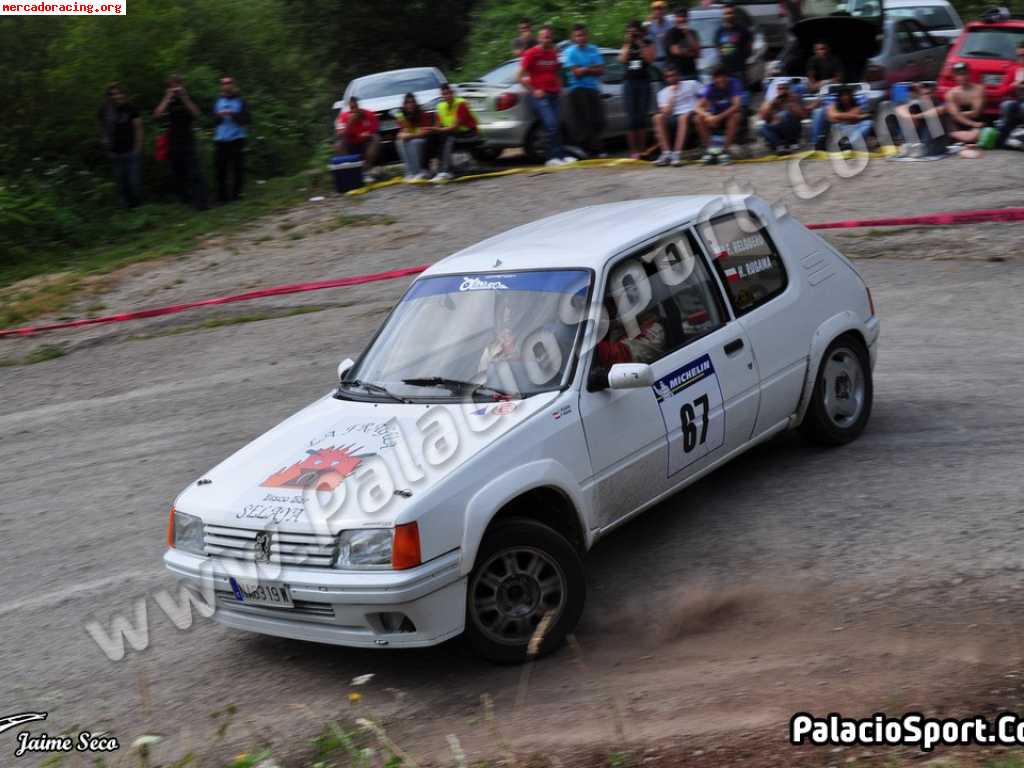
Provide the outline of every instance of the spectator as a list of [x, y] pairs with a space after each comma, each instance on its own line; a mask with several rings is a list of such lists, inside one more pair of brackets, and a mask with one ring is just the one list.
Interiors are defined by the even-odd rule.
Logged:
[[764, 121], [759, 131], [773, 153], [780, 149], [793, 150], [798, 148], [802, 130], [802, 121], [805, 115], [800, 96], [789, 80], [778, 82], [774, 97], [770, 100], [765, 100], [759, 111], [759, 116]]
[[441, 167], [439, 173], [434, 177], [434, 181], [440, 183], [452, 178], [451, 157], [456, 144], [470, 140], [475, 141], [478, 137], [478, 123], [465, 99], [455, 96], [450, 84], [446, 83], [441, 86], [441, 101], [437, 104], [436, 123], [431, 135], [441, 142]]
[[807, 69], [808, 87], [810, 93], [816, 94], [826, 85], [844, 82], [844, 76], [842, 64], [839, 58], [832, 54], [827, 43], [819, 41], [813, 45], [814, 54], [808, 61]]
[[675, 166], [681, 165], [681, 153], [684, 148], [690, 124], [694, 119], [698, 98], [701, 92], [700, 82], [693, 80], [681, 80], [679, 72], [671, 64], [663, 71], [667, 85], [658, 92], [658, 110], [654, 118], [655, 129], [661, 152], [654, 165], [663, 166], [671, 164]]
[[949, 137], [955, 141], [965, 143], [975, 143], [984, 124], [980, 119], [984, 101], [984, 91], [982, 86], [971, 82], [969, 66], [964, 62], [958, 62], [952, 67], [956, 85], [947, 92], [945, 102], [947, 118], [950, 124]]
[[[713, 135], [724, 131], [724, 146], [728, 148], [732, 147], [741, 124], [743, 105], [743, 87], [738, 79], [729, 75], [727, 68], [720, 63], [714, 71], [711, 83], [704, 88], [696, 107], [696, 123], [703, 147], [706, 151], [702, 161], [709, 163], [715, 159], [711, 151]], [[732, 159], [726, 150], [719, 157], [720, 163], [727, 164]]]
[[[244, 178], [244, 150], [247, 133], [247, 127], [250, 123], [250, 114], [247, 102], [240, 94], [233, 78], [225, 75], [220, 82], [220, 96], [215, 103], [214, 112], [216, 126], [214, 135], [215, 149], [215, 166], [219, 202], [225, 203], [237, 200], [242, 194]], [[229, 190], [229, 175], [232, 183]]]
[[164, 97], [153, 112], [155, 117], [166, 121], [167, 152], [176, 193], [181, 201], [203, 210], [207, 207], [205, 182], [199, 166], [194, 137], [194, 123], [201, 113], [186, 89], [183, 78], [176, 73], [169, 77]]
[[896, 107], [895, 112], [886, 117], [886, 124], [891, 134], [895, 133], [904, 137], [903, 154], [912, 157], [930, 156], [944, 153], [948, 144], [948, 139], [942, 126], [941, 117], [945, 111], [945, 105], [934, 105], [933, 83], [921, 82], [912, 86], [913, 99]]
[[719, 66], [724, 67], [728, 75], [738, 80], [742, 86], [746, 88], [746, 69], [747, 61], [751, 54], [753, 38], [752, 34], [746, 26], [738, 22], [736, 8], [733, 2], [726, 2], [723, 7], [722, 23], [716, 32], [714, 42], [719, 54]]
[[107, 86], [105, 100], [98, 113], [103, 145], [112, 161], [114, 179], [119, 191], [121, 205], [126, 208], [136, 208], [141, 202], [141, 154], [143, 139], [143, 127], [140, 112], [128, 99], [120, 83], [114, 82]]
[[673, 27], [673, 18], [666, 13], [667, 3], [662, 0], [654, 0], [650, 6], [650, 16], [645, 25], [649, 36], [655, 45], [655, 63], [661, 68], [667, 63], [666, 33]]
[[830, 132], [834, 128], [840, 135], [838, 144], [840, 149], [853, 148], [856, 143], [864, 140], [873, 130], [873, 122], [862, 109], [854, 96], [853, 90], [850, 86], [844, 85], [838, 89], [834, 100], [830, 105], [818, 107], [814, 112], [812, 132], [816, 149], [821, 150], [826, 148]]
[[589, 156], [601, 154], [601, 141], [605, 123], [604, 110], [601, 89], [601, 78], [604, 72], [604, 59], [599, 48], [589, 42], [588, 30], [584, 24], [575, 24], [572, 34], [573, 44], [564, 53], [564, 64], [568, 72], [569, 108], [573, 139]]
[[547, 134], [548, 144], [547, 149], [548, 157], [546, 165], [553, 166], [575, 161], [575, 158], [565, 158], [562, 150], [560, 131], [559, 99], [561, 90], [560, 65], [559, 56], [554, 44], [554, 31], [548, 24], [539, 31], [539, 44], [523, 52], [518, 77], [519, 81], [527, 90], [531, 106], [542, 123]]
[[1017, 48], [1017, 66], [1014, 78], [1016, 90], [1014, 97], [1004, 100], [1000, 106], [999, 137], [998, 146], [1003, 146], [1014, 149], [1021, 149], [1024, 145], [1019, 138], [1010, 138], [1013, 131], [1024, 122], [1024, 108], [1021, 103], [1024, 99], [1024, 42], [1020, 42]]
[[397, 152], [406, 169], [406, 180], [422, 180], [428, 178], [429, 174], [426, 170], [429, 166], [432, 131], [434, 123], [429, 114], [417, 102], [413, 93], [407, 93], [404, 97], [401, 110], [395, 113], [399, 128], [396, 141]]
[[652, 40], [646, 35], [642, 24], [635, 20], [627, 25], [624, 43], [618, 56], [619, 60], [625, 67], [625, 78], [623, 90], [627, 115], [627, 139], [631, 159], [638, 159], [643, 151], [646, 135], [650, 101], [651, 64], [655, 57], [655, 47]]
[[518, 26], [518, 33], [512, 44], [512, 51], [514, 56], [519, 57], [527, 50], [537, 45], [537, 40], [532, 31], [532, 23], [530, 19], [524, 16], [519, 19]]
[[379, 120], [375, 112], [360, 108], [358, 98], [352, 95], [348, 103], [348, 110], [341, 112], [336, 122], [336, 135], [341, 145], [340, 150], [345, 154], [361, 156], [364, 164], [364, 174], [370, 178], [374, 178], [374, 170], [380, 151]]
[[681, 79], [699, 79], [697, 65], [701, 52], [701, 44], [698, 33], [688, 26], [688, 8], [680, 7], [676, 12], [674, 18], [674, 25], [667, 33], [665, 38], [667, 51], [668, 63], [674, 66]]

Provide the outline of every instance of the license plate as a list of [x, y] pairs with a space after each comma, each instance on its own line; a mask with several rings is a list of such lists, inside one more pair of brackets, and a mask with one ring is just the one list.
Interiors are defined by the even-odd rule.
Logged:
[[1001, 74], [984, 74], [983, 77], [983, 84], [988, 85], [992, 85], [994, 86], [999, 85], [1003, 82], [1004, 76]]
[[236, 600], [239, 602], [251, 605], [290, 608], [294, 607], [288, 587], [284, 585], [249, 583], [240, 582], [232, 577], [229, 581]]

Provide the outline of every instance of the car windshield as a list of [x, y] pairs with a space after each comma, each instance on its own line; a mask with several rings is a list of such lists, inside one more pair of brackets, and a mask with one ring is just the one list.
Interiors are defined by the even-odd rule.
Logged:
[[689, 27], [697, 33], [702, 47], [706, 48], [715, 47], [715, 36], [721, 24], [721, 17], [716, 17], [694, 18], [692, 15], [689, 20]]
[[1006, 28], [983, 28], [972, 30], [966, 34], [958, 54], [963, 57], [982, 58], [990, 58], [1015, 60], [1017, 56], [1016, 52], [1017, 46], [1024, 42], [1024, 29]]
[[516, 75], [519, 69], [519, 60], [514, 60], [502, 65], [479, 78], [481, 82], [494, 85], [510, 85], [516, 83]]
[[400, 95], [439, 88], [441, 83], [434, 73], [428, 70], [424, 71], [388, 73], [360, 80], [355, 83], [351, 94], [360, 99], [370, 99]]
[[886, 8], [887, 15], [893, 18], [912, 18], [916, 20], [929, 30], [948, 30], [956, 28], [951, 16], [946, 8], [939, 6], [919, 6], [913, 7]]
[[591, 276], [587, 270], [539, 270], [513, 273], [484, 273], [421, 278], [409, 289], [357, 366], [346, 375], [341, 388], [342, 393], [403, 400], [525, 397], [565, 386], [585, 312]]

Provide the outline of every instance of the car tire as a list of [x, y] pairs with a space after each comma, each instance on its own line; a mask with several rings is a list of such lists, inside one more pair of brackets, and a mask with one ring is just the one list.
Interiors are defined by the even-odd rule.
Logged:
[[520, 663], [528, 658], [531, 641], [545, 613], [556, 612], [536, 649], [538, 658], [556, 650], [577, 625], [584, 605], [586, 584], [582, 559], [579, 552], [564, 536], [543, 524], [528, 519], [511, 518], [495, 523], [485, 536], [476, 558], [476, 564], [468, 579], [466, 613], [466, 638], [474, 653], [496, 663]]
[[471, 154], [476, 161], [484, 163], [491, 163], [498, 159], [503, 150], [501, 148], [486, 146], [471, 149]]
[[873, 398], [873, 382], [869, 354], [862, 340], [854, 334], [844, 334], [833, 341], [824, 354], [817, 373], [811, 400], [800, 429], [806, 438], [818, 444], [836, 446], [851, 442], [862, 433], [870, 417]]
[[532, 126], [527, 135], [523, 149], [528, 161], [533, 164], [541, 164], [546, 161], [548, 152], [548, 139], [542, 124], [538, 122]]

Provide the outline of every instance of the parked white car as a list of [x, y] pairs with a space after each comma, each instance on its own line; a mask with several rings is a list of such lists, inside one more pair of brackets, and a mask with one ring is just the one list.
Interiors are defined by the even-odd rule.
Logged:
[[596, 542], [626, 521], [770, 437], [796, 427], [814, 441], [835, 445], [857, 438], [870, 417], [879, 326], [868, 289], [851, 263], [820, 237], [755, 197], [703, 196], [658, 198], [587, 207], [522, 226], [441, 260], [416, 279], [357, 362], [342, 361], [337, 387], [233, 455], [184, 490], [172, 507], [166, 567], [216, 599], [215, 620], [238, 629], [343, 646], [425, 647], [465, 633], [475, 650], [493, 660], [525, 659], [531, 639], [540, 654], [555, 649], [576, 625], [584, 606], [584, 554]]

